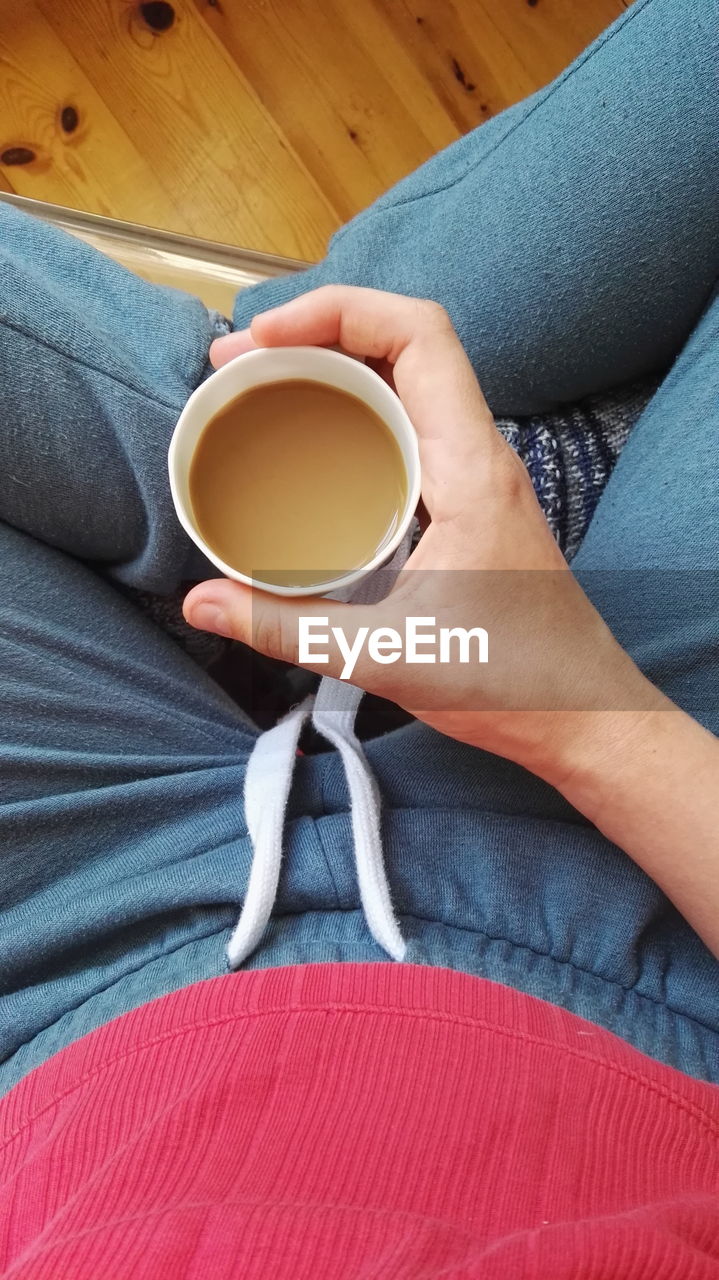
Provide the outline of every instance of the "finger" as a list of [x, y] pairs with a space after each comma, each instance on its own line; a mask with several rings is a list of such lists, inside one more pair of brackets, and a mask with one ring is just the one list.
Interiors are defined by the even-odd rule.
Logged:
[[237, 356], [256, 349], [257, 344], [251, 336], [249, 328], [223, 336], [213, 341], [209, 350], [209, 358], [214, 368], [218, 369]]
[[[478, 428], [494, 431], [492, 420], [473, 371], [446, 312], [436, 303], [379, 291], [348, 286], [326, 286], [255, 317], [251, 326], [251, 335], [260, 345], [338, 345], [352, 354], [388, 361], [392, 368], [397, 389], [421, 432], [431, 409], [441, 406], [454, 410], [453, 439], [476, 438]], [[417, 390], [417, 377], [422, 376], [422, 390]]]
[[[353, 606], [324, 599], [304, 597], [300, 600], [275, 596], [223, 578], [199, 584], [185, 598], [183, 609], [185, 618], [192, 626], [238, 640], [269, 657], [302, 666], [319, 674], [347, 680], [364, 688], [374, 688], [382, 668], [373, 671], [367, 656], [365, 640], [377, 622], [371, 606]], [[343, 632], [340, 640], [333, 628]]]

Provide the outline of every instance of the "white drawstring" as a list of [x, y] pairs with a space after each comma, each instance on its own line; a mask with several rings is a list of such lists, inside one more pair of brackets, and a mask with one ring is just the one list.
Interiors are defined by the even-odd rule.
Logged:
[[314, 699], [312, 695], [271, 728], [259, 736], [249, 758], [245, 775], [244, 798], [246, 820], [254, 852], [248, 885], [241, 914], [227, 947], [228, 962], [231, 968], [237, 968], [256, 947], [270, 918], [279, 880], [285, 811], [289, 797], [298, 743], [302, 727], [310, 714]]
[[315, 728], [334, 745], [340, 753], [344, 767], [349, 791], [356, 863], [361, 902], [370, 931], [379, 945], [399, 962], [404, 958], [406, 946], [393, 911], [383, 858], [380, 827], [380, 798], [378, 788], [368, 762], [354, 731], [354, 723], [363, 691], [357, 687], [326, 676], [321, 682], [316, 697], [312, 720]]
[[[285, 816], [301, 729], [311, 713], [314, 727], [339, 751], [348, 784], [360, 898], [370, 931], [380, 946], [400, 962], [407, 950], [394, 914], [383, 859], [380, 826], [380, 796], [371, 769], [353, 728], [363, 690], [331, 677], [322, 678], [316, 696], [308, 698], [273, 727], [259, 736], [247, 764], [244, 792], [245, 814], [254, 852], [248, 886], [240, 917], [227, 948], [228, 965], [235, 970], [252, 952], [260, 940], [271, 915], [279, 881]], [[357, 603], [372, 603], [387, 593], [388, 573], [396, 575], [406, 562], [411, 543], [410, 533], [387, 566], [361, 582], [350, 597]]]

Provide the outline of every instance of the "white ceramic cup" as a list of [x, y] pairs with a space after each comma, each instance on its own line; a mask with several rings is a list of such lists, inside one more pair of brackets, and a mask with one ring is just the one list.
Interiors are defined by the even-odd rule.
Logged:
[[[195, 390], [186, 403], [171, 439], [168, 461], [172, 497], [180, 523], [204, 555], [229, 578], [282, 596], [324, 595], [354, 583], [387, 562], [399, 546], [411, 523], [419, 501], [421, 484], [418, 444], [414, 428], [399, 398], [379, 375], [358, 360], [334, 350], [317, 347], [281, 347], [258, 349], [239, 356], [221, 368]], [[394, 528], [367, 563], [331, 580], [310, 586], [284, 586], [251, 578], [225, 562], [205, 543], [197, 527], [189, 495], [189, 476], [192, 459], [202, 432], [212, 417], [228, 403], [244, 392], [264, 384], [293, 379], [307, 380], [338, 388], [360, 399], [380, 417], [395, 438], [402, 454], [407, 476], [407, 498]]]

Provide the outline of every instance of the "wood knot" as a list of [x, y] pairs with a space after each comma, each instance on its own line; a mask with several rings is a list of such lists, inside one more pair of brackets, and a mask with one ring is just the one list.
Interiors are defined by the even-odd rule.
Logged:
[[160, 33], [166, 31], [171, 28], [175, 20], [175, 10], [168, 0], [147, 0], [139, 5], [140, 13], [145, 23], [153, 32]]
[[22, 146], [13, 146], [5, 149], [0, 155], [0, 163], [9, 166], [18, 166], [31, 163], [36, 159], [36, 155], [35, 151], [28, 147]]
[[60, 120], [62, 131], [70, 135], [77, 129], [79, 122], [79, 117], [77, 109], [72, 105], [67, 105], [61, 109]]
[[459, 84], [469, 93], [475, 92], [476, 86], [474, 83], [469, 82], [461, 65], [455, 57], [451, 57], [451, 62], [453, 73]]

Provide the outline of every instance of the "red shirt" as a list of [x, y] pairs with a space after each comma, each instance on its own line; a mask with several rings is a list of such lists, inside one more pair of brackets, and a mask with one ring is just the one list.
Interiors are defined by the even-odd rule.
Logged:
[[311, 965], [239, 973], [194, 985], [131, 1012], [70, 1046], [29, 1075], [0, 1104], [0, 1275], [55, 1280], [353, 1280], [461, 1280], [701, 1280], [719, 1277], [719, 1091], [646, 1058], [619, 1039], [570, 1013], [497, 984], [441, 968], [380, 963]]

